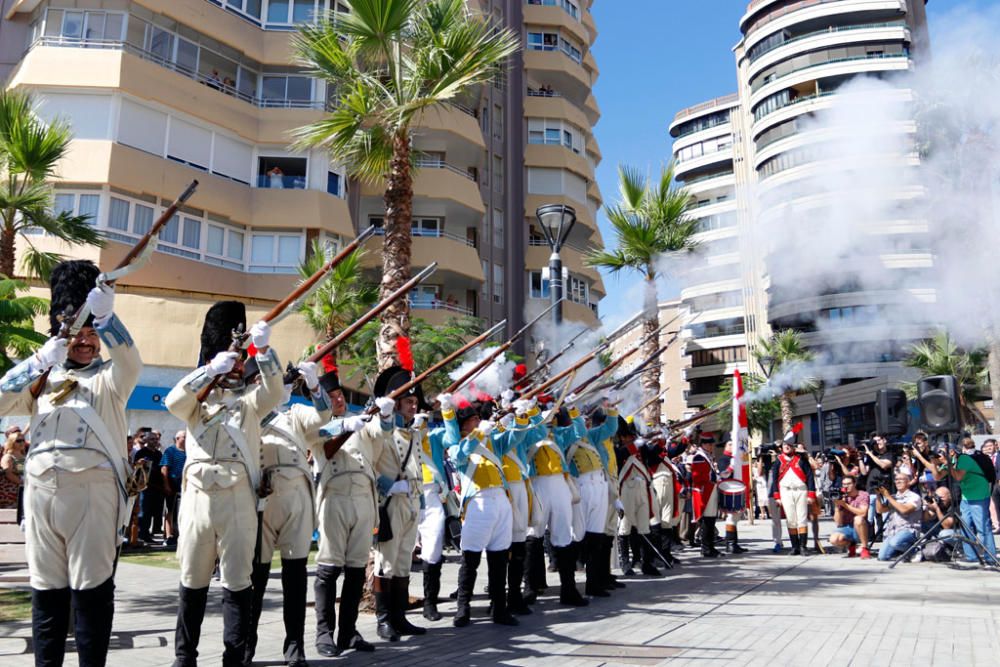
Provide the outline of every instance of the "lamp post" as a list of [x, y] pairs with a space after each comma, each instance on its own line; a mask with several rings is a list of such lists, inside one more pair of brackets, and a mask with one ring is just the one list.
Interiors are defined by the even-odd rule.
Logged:
[[825, 392], [825, 382], [820, 380], [812, 387], [811, 392], [816, 402], [819, 440], [820, 451], [825, 451], [825, 431], [823, 419], [822, 402]]
[[[766, 380], [766, 384], [769, 383], [776, 361], [775, 357], [768, 355], [762, 355], [758, 357], [758, 361]], [[774, 442], [774, 419], [770, 417], [768, 426], [769, 428], [769, 442]]]
[[550, 204], [539, 207], [536, 211], [536, 217], [552, 252], [548, 264], [550, 296], [552, 303], [556, 304], [552, 311], [553, 323], [558, 326], [562, 321], [562, 301], [564, 288], [562, 278], [562, 261], [559, 253], [576, 221], [576, 213], [572, 207], [562, 204]]

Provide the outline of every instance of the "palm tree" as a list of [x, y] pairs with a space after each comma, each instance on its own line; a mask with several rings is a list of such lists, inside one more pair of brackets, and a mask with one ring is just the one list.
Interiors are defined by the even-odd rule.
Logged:
[[[647, 338], [643, 354], [647, 357], [653, 356], [660, 345], [659, 336], [653, 335], [660, 325], [656, 282], [661, 270], [658, 263], [664, 256], [693, 250], [697, 245], [692, 236], [697, 232], [697, 221], [689, 217], [690, 195], [674, 183], [674, 164], [670, 163], [662, 170], [656, 182], [650, 182], [638, 169], [624, 165], [619, 167], [619, 202], [612, 207], [606, 207], [606, 214], [614, 230], [616, 245], [615, 250], [593, 250], [586, 258], [586, 265], [608, 269], [612, 274], [627, 269], [641, 274], [644, 281], [643, 308], [643, 333]], [[642, 383], [646, 401], [660, 393], [659, 371], [657, 365], [653, 365], [643, 374]], [[660, 418], [658, 404], [647, 407], [646, 420], [659, 424]]]
[[[763, 433], [767, 431], [771, 422], [780, 411], [780, 405], [777, 397], [762, 397], [755, 400], [751, 400], [746, 403], [747, 410], [748, 430], [752, 433]], [[729, 429], [732, 422], [733, 383], [732, 378], [728, 378], [707, 407], [720, 409], [716, 416], [717, 423], [721, 424], [723, 430]], [[759, 395], [766, 383], [760, 376], [748, 373], [742, 375], [744, 391], [752, 395]]]
[[38, 229], [72, 245], [87, 244], [101, 246], [103, 242], [95, 228], [88, 223], [88, 216], [76, 216], [65, 212], [53, 214], [53, 189], [49, 181], [54, 176], [57, 162], [66, 155], [72, 135], [69, 126], [61, 120], [46, 124], [35, 113], [32, 97], [22, 91], [0, 91], [0, 274], [10, 277], [15, 275], [16, 242], [19, 238], [29, 245], [21, 263], [26, 275], [46, 279], [52, 268], [63, 259], [59, 254], [39, 250], [24, 233], [30, 229]]
[[[333, 111], [321, 120], [296, 130], [298, 148], [324, 146], [334, 160], [344, 163], [350, 175], [372, 183], [385, 183], [384, 197], [385, 211], [381, 295], [383, 299], [410, 278], [413, 174], [412, 130], [424, 112], [438, 108], [497, 76], [504, 62], [520, 47], [517, 35], [468, 10], [465, 0], [347, 0], [350, 12], [302, 26], [293, 42], [299, 59], [315, 76], [325, 79], [335, 98]], [[410, 334], [409, 304], [404, 298], [383, 311], [377, 347], [380, 369], [397, 364], [396, 337]]]
[[[922, 375], [951, 375], [955, 376], [961, 389], [960, 398], [963, 419], [967, 424], [987, 421], [974, 405], [981, 395], [989, 390], [987, 362], [987, 352], [983, 349], [963, 350], [953, 341], [947, 332], [941, 330], [929, 340], [917, 342], [911, 345], [909, 355], [903, 360], [906, 366], [919, 370]], [[903, 388], [911, 398], [916, 394], [916, 383], [904, 383]]]
[[[317, 290], [307, 302], [302, 305], [301, 312], [310, 326], [326, 343], [365, 313], [376, 302], [378, 290], [374, 284], [364, 281], [361, 269], [361, 262], [365, 250], [359, 249], [340, 262], [322, 282]], [[304, 279], [312, 275], [328, 261], [325, 243], [317, 239], [313, 241], [309, 255], [299, 268], [299, 274]]]
[[0, 278], [0, 373], [4, 373], [15, 364], [13, 359], [24, 359], [46, 341], [46, 336], [34, 329], [33, 322], [34, 318], [47, 312], [48, 301], [39, 297], [25, 296], [18, 296], [18, 293], [27, 289], [27, 285], [23, 282], [8, 278]]
[[793, 415], [792, 401], [798, 391], [811, 388], [816, 381], [810, 377], [803, 377], [796, 369], [814, 359], [814, 354], [806, 349], [800, 332], [792, 329], [786, 329], [773, 332], [770, 338], [758, 340], [758, 358], [768, 358], [773, 361], [769, 382], [775, 382], [780, 393], [779, 399], [783, 433], [791, 431]]

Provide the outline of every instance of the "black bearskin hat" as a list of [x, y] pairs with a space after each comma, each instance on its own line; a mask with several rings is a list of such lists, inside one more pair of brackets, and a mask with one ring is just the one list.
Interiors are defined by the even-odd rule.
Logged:
[[[393, 366], [382, 371], [376, 379], [373, 388], [373, 397], [380, 397], [387, 396], [410, 381], [414, 377], [412, 372], [400, 366]], [[421, 388], [419, 384], [412, 388], [403, 396], [415, 396], [418, 400], [418, 410], [425, 411], [431, 409], [425, 399]]]
[[221, 301], [212, 305], [206, 315], [201, 334], [201, 347], [198, 364], [200, 366], [207, 364], [218, 353], [228, 350], [233, 341], [232, 332], [239, 328], [246, 329], [246, 312], [244, 304], [238, 301]]
[[332, 355], [326, 355], [320, 362], [323, 372], [319, 377], [319, 383], [324, 392], [328, 394], [331, 392], [342, 388], [339, 378], [338, 369], [335, 363]]
[[556, 415], [556, 425], [559, 427], [568, 427], [573, 423], [567, 408], [563, 406], [559, 410]]
[[460, 428], [464, 422], [472, 418], [481, 416], [478, 408], [471, 404], [469, 404], [457, 409], [456, 414], [456, 420]]
[[634, 423], [630, 422], [620, 415], [618, 417], [618, 428], [617, 435], [626, 437], [630, 436], [637, 437], [638, 433], [637, 429]]
[[[84, 305], [88, 294], [96, 285], [97, 278], [100, 274], [100, 269], [92, 262], [88, 260], [70, 260], [59, 263], [52, 271], [50, 277], [51, 298], [49, 315], [50, 319], [50, 335], [54, 336], [59, 332], [61, 325], [58, 317], [66, 315], [70, 317]], [[84, 326], [92, 326], [93, 318], [89, 317]]]
[[478, 413], [481, 419], [488, 420], [492, 418], [497, 409], [497, 404], [493, 400], [489, 401], [481, 402], [479, 406]]

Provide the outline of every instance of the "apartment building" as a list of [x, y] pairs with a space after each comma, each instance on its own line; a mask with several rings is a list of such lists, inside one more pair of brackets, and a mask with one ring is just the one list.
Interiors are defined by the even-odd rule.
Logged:
[[[324, 82], [309, 77], [293, 61], [289, 39], [295, 25], [327, 12], [349, 11], [349, 3], [327, 0], [0, 0], [0, 72], [9, 87], [32, 91], [44, 118], [66, 117], [75, 131], [71, 149], [57, 176], [56, 208], [90, 216], [109, 242], [104, 249], [68, 249], [40, 235], [38, 246], [112, 265], [192, 178], [201, 181], [197, 194], [161, 233], [155, 260], [119, 287], [119, 308], [143, 353], [146, 369], [130, 404], [136, 421], [168, 420], [161, 404], [167, 390], [196, 360], [200, 322], [209, 305], [220, 298], [245, 300], [252, 321], [293, 287], [296, 269], [315, 239], [332, 251], [383, 215], [380, 188], [354, 182], [321, 151], [291, 152], [290, 131], [322, 117], [331, 100]], [[604, 288], [598, 273], [582, 265], [583, 252], [602, 241], [595, 222], [601, 198], [593, 177], [601, 155], [592, 132], [600, 113], [591, 91], [599, 71], [590, 50], [597, 35], [588, 0], [468, 0], [471, 7], [523, 35], [524, 47], [501, 76], [464, 99], [422, 117], [413, 142], [420, 155], [414, 183], [413, 270], [437, 261], [440, 268], [411, 298], [413, 315], [437, 324], [452, 316], [475, 315], [488, 324], [507, 318], [512, 331], [520, 327], [533, 302], [547, 303], [549, 287], [541, 272], [549, 257], [533, 214], [542, 203], [567, 203], [575, 208], [579, 220], [562, 255], [568, 270], [566, 318], [594, 326]], [[282, 359], [295, 359], [316, 337], [301, 318], [294, 316], [281, 323], [275, 344]], [[370, 240], [369, 267], [379, 266], [380, 239]]]
[[[778, 251], [772, 240], [783, 233], [781, 225], [808, 225], [828, 218], [838, 199], [851, 195], [835, 188], [813, 188], [819, 178], [845, 168], [831, 160], [828, 146], [851, 127], [825, 128], [814, 121], [842, 101], [843, 86], [862, 77], [888, 82], [890, 90], [874, 103], [912, 107], [913, 95], [900, 75], [913, 69], [928, 49], [925, 0], [753, 0], [739, 22], [742, 38], [734, 48], [739, 86], [737, 93], [680, 110], [669, 127], [680, 182], [691, 191], [705, 262], [688, 276], [681, 298], [688, 315], [685, 353], [690, 357], [688, 406], [702, 407], [734, 368], [762, 373], [769, 370], [756, 355], [756, 341], [777, 329], [797, 329], [810, 349], [829, 362], [836, 381], [823, 398], [825, 436], [828, 443], [841, 442], [874, 429], [873, 401], [876, 389], [900, 382], [908, 373], [901, 363], [909, 343], [930, 331], [910, 318], [887, 334], [885, 325], [900, 308], [915, 310], [933, 301], [933, 291], [922, 278], [933, 266], [926, 239], [927, 224], [906, 218], [871, 221], [872, 234], [892, 234], [896, 242], [891, 253], [881, 241], [872, 243], [873, 253], [849, 256], [827, 276], [816, 276], [807, 253], [797, 256]], [[915, 150], [902, 150], [892, 156], [876, 155], [873, 147], [869, 161], [881, 160], [902, 174], [920, 164]], [[920, 195], [919, 189], [889, 188], [877, 195], [899, 203]], [[863, 263], [883, 271], [884, 284], [878, 289], [858, 276]], [[903, 121], [891, 130], [901, 134], [901, 145], [913, 145], [916, 124]], [[806, 396], [795, 402], [798, 416], [816, 414], [815, 399]], [[811, 428], [806, 433], [806, 442], [819, 442], [819, 424], [806, 416]], [[809, 280], [796, 281], [796, 275], [811, 275]]]

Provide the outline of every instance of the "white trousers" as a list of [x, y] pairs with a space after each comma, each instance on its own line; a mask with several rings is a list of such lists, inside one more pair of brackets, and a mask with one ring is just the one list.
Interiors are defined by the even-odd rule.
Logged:
[[302, 474], [291, 478], [275, 475], [272, 480], [273, 492], [267, 499], [267, 503], [263, 515], [261, 549], [261, 562], [270, 562], [275, 549], [280, 549], [282, 559], [300, 559], [308, 557], [313, 535], [315, 514], [309, 480]]
[[371, 483], [364, 475], [351, 474], [327, 483], [319, 499], [318, 512], [320, 537], [317, 564], [341, 567], [366, 567], [372, 544], [372, 534], [378, 518]]
[[771, 496], [768, 500], [768, 509], [770, 514], [772, 527], [772, 538], [775, 544], [780, 544], [782, 540], [781, 514], [780, 505], [778, 501]]
[[393, 540], [377, 543], [375, 557], [375, 572], [377, 576], [392, 577], [409, 577], [412, 563], [412, 556], [416, 541], [419, 510], [419, 499], [403, 494], [398, 494], [391, 497], [387, 508], [393, 536]]
[[527, 534], [529, 519], [529, 500], [527, 490], [523, 481], [509, 483], [508, 488], [512, 505], [513, 518], [512, 531], [512, 542], [524, 542], [526, 538]]
[[628, 535], [634, 526], [639, 534], [648, 534], [650, 530], [650, 510], [648, 488], [644, 479], [634, 474], [621, 485], [620, 498], [624, 508], [624, 516], [619, 523], [618, 530], [618, 535]]
[[181, 583], [185, 588], [198, 589], [208, 587], [218, 558], [222, 586], [236, 593], [249, 587], [257, 530], [256, 498], [245, 478], [241, 476], [233, 486], [225, 488], [214, 485], [208, 489], [202, 489], [189, 482], [182, 496], [180, 511], [180, 534], [177, 551], [181, 573]]
[[572, 496], [564, 476], [560, 474], [554, 475], [545, 475], [532, 478], [532, 489], [538, 500], [543, 516], [538, 523], [539, 528], [530, 528], [528, 535], [534, 537], [542, 537], [547, 526], [553, 546], [558, 547], [568, 546], [573, 539], [572, 535], [573, 507]]
[[578, 528], [581, 532], [574, 532], [574, 540], [578, 541], [583, 539], [584, 533], [598, 533], [603, 534], [607, 519], [608, 507], [608, 497], [607, 478], [602, 470], [595, 470], [581, 475], [577, 480], [581, 501], [574, 508], [579, 508], [580, 520], [579, 527], [574, 521], [574, 528]]
[[439, 488], [437, 484], [424, 484], [422, 490], [424, 502], [424, 508], [420, 510], [420, 517], [418, 526], [421, 548], [421, 559], [426, 563], [435, 564], [441, 561], [444, 540], [445, 520], [445, 511], [439, 493]]
[[789, 529], [804, 527], [808, 526], [808, 500], [806, 484], [797, 478], [789, 481], [787, 476], [779, 485], [781, 505], [785, 512], [786, 522]]
[[664, 475], [653, 476], [652, 484], [654, 508], [654, 518], [651, 523], [656, 524], [658, 523], [665, 528], [671, 528], [679, 525], [681, 515], [679, 511], [675, 517], [676, 510], [674, 500], [674, 482], [673, 475]]
[[32, 588], [42, 590], [62, 589], [85, 590], [100, 586], [112, 576], [116, 552], [118, 531], [117, 522], [119, 504], [122, 500], [115, 474], [110, 468], [93, 468], [78, 472], [69, 472], [54, 468], [28, 478], [24, 498], [26, 525], [26, 552]]
[[512, 510], [510, 502], [503, 487], [494, 487], [479, 491], [466, 503], [461, 536], [461, 550], [479, 553], [483, 551], [501, 551], [509, 548], [512, 540]]

